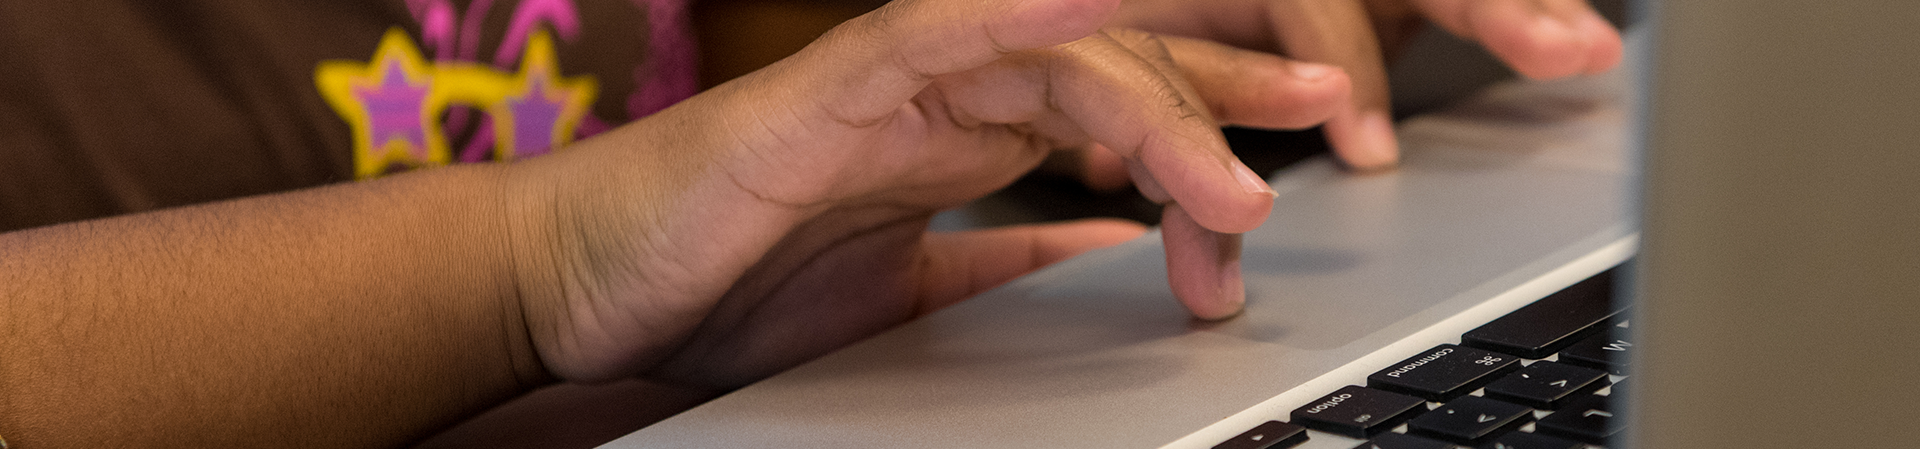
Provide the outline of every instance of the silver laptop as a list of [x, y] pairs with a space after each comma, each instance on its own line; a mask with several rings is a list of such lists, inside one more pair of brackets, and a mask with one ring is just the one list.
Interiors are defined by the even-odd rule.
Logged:
[[[1498, 434], [1458, 438], [1447, 444], [1492, 445], [1513, 434], [1573, 438], [1542, 427], [1558, 412], [1603, 423], [1614, 446], [1663, 447], [1916, 447], [1914, 366], [1920, 331], [1920, 191], [1912, 180], [1920, 169], [1920, 57], [1920, 2], [1863, 7], [1828, 2], [1799, 8], [1719, 1], [1669, 5], [1660, 26], [1647, 187], [1640, 182], [1636, 68], [1602, 78], [1499, 85], [1457, 106], [1401, 123], [1405, 165], [1394, 173], [1352, 177], [1325, 160], [1304, 162], [1270, 178], [1280, 195], [1267, 226], [1246, 235], [1243, 254], [1250, 301], [1245, 315], [1219, 323], [1190, 321], [1168, 292], [1157, 235], [1084, 255], [728, 395], [610, 443], [603, 447], [1258, 447], [1279, 443], [1315, 448], [1365, 448], [1383, 434], [1449, 440], [1427, 423], [1463, 412], [1468, 426], [1493, 416]], [[1355, 418], [1385, 424], [1356, 431], [1297, 418], [1361, 401], [1339, 393], [1442, 364], [1436, 360], [1476, 350], [1462, 336], [1620, 265], [1641, 250], [1636, 192], [1647, 191], [1648, 247], [1635, 264], [1612, 277], [1645, 279], [1646, 294], [1630, 312], [1609, 311], [1594, 339], [1633, 339], [1630, 369], [1610, 369], [1573, 395], [1632, 398], [1630, 406], [1555, 403], [1507, 417], [1454, 405], [1462, 397], [1498, 396], [1485, 381], [1436, 400], [1419, 399], [1420, 413]], [[1871, 89], [1855, 100], [1883, 107], [1864, 111], [1797, 93], [1807, 83]], [[1516, 360], [1487, 356], [1503, 377], [1569, 361], [1554, 353]], [[1819, 33], [1842, 33], [1862, 46], [1837, 50], [1795, 39]], [[1910, 69], [1852, 84], [1854, 70], [1890, 67]], [[1817, 387], [1776, 400], [1760, 395], [1788, 387]], [[1628, 65], [1646, 67], [1649, 51], [1639, 48]], [[1885, 27], [1835, 27], [1826, 20]], [[1801, 337], [1812, 328], [1830, 337]]]

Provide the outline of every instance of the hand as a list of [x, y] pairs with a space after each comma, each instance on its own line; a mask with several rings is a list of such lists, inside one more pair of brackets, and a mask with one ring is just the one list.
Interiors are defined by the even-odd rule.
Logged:
[[[1623, 49], [1618, 32], [1582, 0], [1127, 0], [1111, 23], [1160, 33], [1211, 40], [1243, 48], [1287, 55], [1291, 58], [1335, 65], [1345, 69], [1353, 84], [1353, 106], [1341, 111], [1324, 125], [1328, 140], [1340, 160], [1353, 169], [1367, 170], [1388, 168], [1398, 161], [1398, 148], [1392, 132], [1388, 87], [1383, 56], [1412, 36], [1424, 17], [1463, 39], [1479, 43], [1525, 77], [1543, 79], [1604, 72], [1619, 63]], [[1115, 165], [1096, 152], [1086, 155], [1090, 172]], [[1088, 179], [1115, 179], [1113, 174], [1088, 173]]]
[[[547, 368], [564, 379], [601, 380], [642, 373], [681, 382], [736, 385], [773, 373], [1076, 252], [1133, 238], [1143, 232], [1137, 225], [1097, 222], [929, 236], [924, 227], [933, 213], [999, 189], [1034, 167], [1054, 148], [1100, 144], [1124, 156], [1137, 184], [1168, 206], [1165, 236], [1174, 295], [1202, 319], [1231, 316], [1243, 302], [1235, 234], [1257, 228], [1271, 209], [1272, 190], [1229, 153], [1215, 120], [1306, 127], [1330, 117], [1347, 102], [1347, 78], [1336, 69], [1193, 40], [1165, 39], [1130, 30], [1096, 30], [1117, 6], [1117, 0], [983, 1], [902, 0], [843, 24], [794, 56], [690, 99], [666, 111], [563, 152], [514, 167], [512, 210], [522, 211], [514, 245], [528, 330]], [[1199, 55], [1174, 61], [1170, 50]]]

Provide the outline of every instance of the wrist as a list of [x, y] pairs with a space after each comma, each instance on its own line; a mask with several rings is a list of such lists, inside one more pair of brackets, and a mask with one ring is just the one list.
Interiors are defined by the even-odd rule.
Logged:
[[502, 191], [518, 300], [528, 340], [544, 373], [561, 379], [592, 382], [628, 377], [647, 370], [671, 355], [747, 268], [812, 212], [763, 201], [741, 187], [726, 171], [726, 149], [680, 133], [659, 133], [661, 128], [685, 131], [649, 119], [576, 144], [552, 155], [508, 165]]
[[515, 180], [523, 174], [510, 164], [492, 166], [495, 179], [491, 196], [497, 206], [492, 215], [499, 218], [495, 221], [504, 242], [498, 264], [509, 286], [503, 294], [499, 308], [514, 378], [525, 390], [553, 383], [559, 380], [547, 365], [536, 343], [528, 311], [532, 303], [529, 299], [530, 273], [537, 267], [545, 266], [539, 254], [531, 250], [529, 237], [552, 228], [537, 214], [531, 213], [533, 201], [542, 195], [540, 184]]

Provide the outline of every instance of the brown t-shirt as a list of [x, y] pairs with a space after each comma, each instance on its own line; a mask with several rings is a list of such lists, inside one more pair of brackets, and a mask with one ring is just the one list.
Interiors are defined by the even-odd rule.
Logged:
[[532, 156], [654, 111], [691, 94], [695, 87], [692, 44], [682, 0], [64, 0], [0, 2], [0, 231], [368, 178], [411, 168]]

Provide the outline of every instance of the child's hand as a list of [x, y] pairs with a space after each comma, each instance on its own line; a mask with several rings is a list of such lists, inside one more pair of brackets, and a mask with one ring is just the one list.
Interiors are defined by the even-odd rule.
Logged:
[[[1113, 25], [1143, 29], [1160, 34], [1189, 36], [1341, 67], [1353, 78], [1353, 103], [1326, 123], [1326, 135], [1337, 156], [1350, 167], [1364, 170], [1391, 167], [1398, 160], [1398, 148], [1391, 130], [1388, 86], [1383, 56], [1408, 41], [1425, 18], [1459, 37], [1480, 44], [1525, 77], [1544, 79], [1603, 72], [1618, 64], [1623, 50], [1619, 33], [1583, 0], [1128, 0], [1112, 21]], [[1112, 176], [1089, 172], [1087, 179], [1106, 179]], [[1086, 155], [1090, 161], [1102, 157], [1097, 152]]]
[[[1160, 39], [1142, 32], [1098, 29], [1118, 0], [902, 0], [842, 25], [794, 56], [626, 128], [521, 167], [514, 186], [517, 210], [535, 211], [515, 246], [526, 261], [520, 287], [534, 341], [548, 368], [562, 377], [585, 381], [645, 373], [687, 381], [737, 385], [772, 373], [1072, 254], [1139, 236], [1138, 226], [1103, 222], [933, 237], [924, 230], [930, 215], [1001, 188], [1037, 165], [1051, 149], [1099, 144], [1125, 157], [1136, 184], [1167, 207], [1165, 232], [1170, 280], [1176, 297], [1202, 319], [1235, 315], [1245, 300], [1238, 267], [1238, 234], [1256, 228], [1269, 213], [1273, 191], [1229, 153], [1215, 120], [1310, 127], [1346, 107], [1348, 82], [1341, 70], [1197, 41]], [[1176, 62], [1169, 49], [1187, 53]]]

